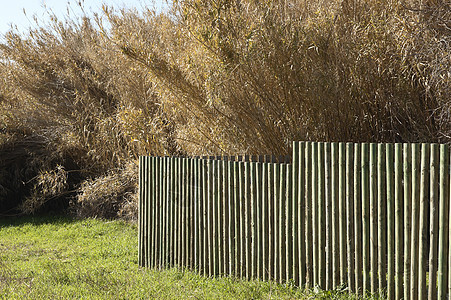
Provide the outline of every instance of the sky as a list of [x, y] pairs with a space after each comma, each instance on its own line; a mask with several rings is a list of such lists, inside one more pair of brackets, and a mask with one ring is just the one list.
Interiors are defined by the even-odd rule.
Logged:
[[[53, 11], [57, 16], [61, 18], [67, 15], [68, 9], [72, 15], [81, 15], [81, 11], [77, 4], [80, 0], [0, 0], [1, 5], [0, 14], [0, 34], [6, 33], [10, 28], [11, 24], [15, 24], [20, 32], [24, 32], [30, 27], [34, 27], [33, 15], [39, 20], [45, 21], [49, 19], [45, 7]], [[103, 3], [117, 8], [121, 8], [125, 7], [129, 8], [133, 7], [140, 8], [147, 5], [154, 6], [158, 11], [166, 6], [165, 0], [81, 0], [81, 2], [86, 12], [100, 12]]]

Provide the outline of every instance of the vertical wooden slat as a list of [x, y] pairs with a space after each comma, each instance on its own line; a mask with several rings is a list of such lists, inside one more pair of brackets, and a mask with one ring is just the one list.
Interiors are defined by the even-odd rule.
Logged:
[[333, 215], [332, 206], [332, 194], [333, 192], [331, 182], [331, 143], [325, 143], [324, 161], [325, 175], [325, 197], [326, 227], [326, 244], [325, 246], [326, 250], [325, 263], [326, 273], [325, 277], [326, 277], [325, 289], [329, 290], [333, 289], [333, 274], [332, 261], [333, 263], [332, 254], [332, 213]]
[[312, 159], [311, 157], [312, 165], [311, 190], [311, 204], [312, 216], [313, 254], [313, 286], [319, 285], [319, 274], [318, 270], [319, 256], [319, 234], [320, 234], [318, 226], [318, 178], [318, 143], [314, 142], [311, 143], [312, 149]]
[[194, 196], [193, 199], [193, 241], [193, 269], [197, 271], [199, 270], [199, 212], [198, 210], [200, 201], [198, 191], [199, 193], [199, 184], [198, 163], [198, 159], [193, 157], [193, 167], [192, 171], [193, 177], [193, 185], [192, 187]]
[[286, 242], [285, 244], [287, 238], [285, 234], [285, 223], [286, 217], [285, 213], [286, 199], [286, 176], [287, 178], [286, 169], [286, 164], [280, 164], [280, 169], [279, 177], [280, 175], [279, 184], [279, 191], [278, 212], [279, 216], [278, 223], [278, 236], [279, 254], [278, 252], [279, 259], [278, 264], [279, 262], [279, 282], [284, 282], [286, 279]]
[[412, 186], [411, 184], [412, 180], [411, 173], [412, 169], [411, 164], [411, 149], [410, 144], [406, 143], [403, 146], [403, 180], [404, 202], [404, 269], [403, 294], [404, 299], [408, 299], [410, 295], [410, 279], [411, 257], [411, 237], [410, 233], [411, 231], [412, 197], [411, 199], [412, 191], [411, 193]]
[[325, 256], [326, 254], [325, 249], [326, 245], [325, 240], [326, 234], [325, 227], [326, 229], [325, 214], [325, 184], [324, 155], [325, 147], [324, 143], [318, 143], [318, 148], [317, 171], [318, 179], [317, 183], [318, 187], [317, 197], [318, 217], [318, 226], [317, 224], [318, 232], [318, 285], [323, 289], [325, 288], [325, 284], [326, 280], [325, 275], [326, 271], [325, 264]]
[[439, 144], [432, 144], [430, 147], [430, 179], [429, 214], [429, 222], [430, 226], [429, 239], [429, 266], [428, 273], [429, 271], [428, 292], [428, 299], [437, 299], [437, 265], [438, 261], [437, 257], [438, 243], [438, 229], [439, 225], [438, 214], [438, 207], [439, 201], [438, 197], [439, 169]]
[[233, 161], [230, 160], [226, 163], [228, 164], [227, 168], [228, 198], [228, 234], [229, 266], [229, 270], [228, 272], [230, 276], [234, 275], [235, 261], [235, 210], [234, 187], [234, 172]]
[[234, 160], [233, 165], [233, 175], [234, 197], [234, 221], [235, 219], [234, 226], [234, 253], [235, 259], [234, 266], [235, 266], [234, 270], [234, 274], [237, 278], [241, 273], [241, 258], [240, 253], [241, 255], [240, 228], [240, 206], [241, 200], [239, 176], [239, 162]]
[[300, 285], [299, 278], [299, 243], [298, 239], [299, 227], [298, 211], [299, 207], [299, 201], [300, 201], [298, 197], [299, 185], [298, 179], [299, 175], [299, 150], [300, 142], [293, 142], [292, 147], [292, 159], [293, 157], [292, 166], [292, 226], [292, 230], [293, 242], [292, 246], [293, 259], [292, 263], [293, 269], [293, 280], [294, 284], [298, 286]]
[[207, 171], [208, 173], [207, 178], [208, 182], [207, 191], [208, 189], [207, 196], [207, 223], [208, 257], [208, 275], [211, 276], [215, 275], [215, 271], [214, 244], [214, 188], [214, 161], [209, 158], [207, 166], [208, 166]]
[[168, 196], [169, 202], [169, 221], [168, 219], [169, 226], [168, 230], [169, 236], [169, 267], [174, 267], [174, 231], [175, 233], [174, 226], [174, 187], [175, 183], [174, 172], [174, 160], [173, 156], [168, 158], [169, 180]]
[[377, 221], [378, 221], [377, 204], [377, 144], [371, 142], [370, 147], [369, 161], [370, 160], [369, 166], [370, 178], [369, 176], [370, 184], [369, 182], [370, 194], [369, 192], [370, 200], [369, 198], [370, 206], [370, 249], [370, 272], [371, 274], [370, 279], [371, 293], [374, 294], [378, 291], [377, 268], [377, 258], [378, 253], [377, 242]]
[[158, 161], [158, 183], [159, 187], [158, 204], [158, 222], [157, 226], [159, 230], [158, 231], [158, 266], [160, 270], [164, 268], [164, 191], [165, 193], [164, 186], [164, 158], [159, 156]]
[[169, 223], [169, 196], [168, 198], [169, 191], [168, 193], [169, 187], [169, 176], [168, 167], [169, 157], [164, 157], [164, 209], [163, 207], [164, 222], [164, 267], [168, 269], [169, 263], [169, 229], [168, 231]]
[[379, 293], [382, 298], [386, 291], [387, 282], [386, 277], [386, 267], [387, 258], [386, 253], [387, 247], [386, 236], [387, 238], [386, 227], [387, 229], [386, 218], [387, 213], [386, 204], [386, 175], [385, 152], [385, 144], [378, 144], [377, 159], [378, 163], [377, 168], [377, 174], [378, 206], [378, 235], [377, 239], [378, 247], [378, 279]]
[[418, 277], [419, 267], [418, 262], [419, 256], [419, 222], [420, 200], [420, 169], [421, 171], [420, 162], [420, 144], [412, 144], [412, 199], [411, 204], [412, 202], [411, 243], [411, 272], [410, 295], [411, 299], [416, 299], [418, 296]]
[[448, 145], [441, 144], [440, 147], [440, 165], [439, 188], [439, 230], [438, 261], [438, 275], [437, 273], [438, 288], [437, 299], [441, 299], [445, 298], [448, 292], [448, 279], [450, 268], [448, 267], [448, 257], [447, 253], [451, 252], [449, 248], [449, 242], [450, 240], [446, 233], [450, 232], [449, 227], [449, 182], [448, 178], [449, 166], [449, 162]]
[[268, 163], [262, 163], [262, 255], [263, 259], [262, 264], [263, 276], [263, 280], [269, 280], [269, 238], [270, 240], [269, 225], [268, 211], [269, 207], [268, 205], [269, 199], [269, 193], [268, 170]]
[[395, 270], [394, 266], [395, 260], [395, 245], [394, 241], [395, 237], [395, 229], [394, 224], [395, 220], [394, 213], [395, 206], [394, 205], [394, 175], [393, 144], [386, 144], [386, 176], [387, 180], [386, 184], [387, 192], [387, 299], [394, 299], [395, 295], [395, 285], [394, 276]]
[[250, 278], [254, 279], [257, 278], [258, 260], [257, 243], [258, 245], [257, 236], [257, 200], [258, 202], [257, 195], [257, 163], [253, 162], [250, 165], [250, 199], [249, 207], [250, 205], [250, 227], [251, 259], [251, 274]]
[[213, 222], [213, 229], [212, 233], [213, 243], [213, 274], [216, 276], [220, 274], [220, 232], [219, 228], [220, 224], [219, 205], [220, 199], [219, 184], [220, 180], [219, 165], [220, 165], [218, 160], [214, 158], [213, 163], [213, 218], [212, 216]]
[[402, 286], [403, 278], [403, 260], [402, 256], [403, 250], [403, 242], [402, 231], [403, 217], [402, 213], [403, 205], [402, 174], [403, 170], [402, 159], [402, 144], [396, 142], [394, 157], [395, 155], [394, 168], [394, 178], [395, 196], [394, 200], [395, 224], [395, 269], [395, 299], [401, 299], [403, 296], [403, 284]]
[[348, 265], [347, 267], [346, 238], [346, 186], [345, 188], [346, 180], [346, 147], [345, 143], [339, 143], [339, 235], [340, 239], [339, 243], [340, 259], [340, 284], [347, 284], [347, 273]]
[[268, 180], [268, 198], [267, 200], [268, 206], [267, 212], [268, 226], [268, 279], [275, 280], [275, 276], [274, 265], [275, 258], [274, 227], [274, 185], [274, 164], [268, 162], [268, 172], [267, 176]]
[[139, 192], [138, 215], [138, 250], [139, 248], [138, 255], [138, 260], [139, 266], [144, 266], [143, 260], [144, 246], [143, 230], [144, 226], [143, 211], [144, 201], [144, 181], [143, 183], [144, 178], [143, 173], [144, 175], [144, 157], [140, 157], [139, 160]]
[[217, 261], [217, 275], [221, 275], [224, 273], [223, 266], [224, 268], [223, 257], [224, 246], [223, 243], [223, 210], [222, 202], [223, 196], [223, 187], [222, 183], [223, 177], [222, 163], [221, 158], [217, 158], [216, 163], [217, 174], [216, 181], [216, 224], [216, 229]]
[[280, 281], [280, 257], [279, 259], [280, 251], [280, 242], [279, 229], [280, 219], [279, 212], [280, 190], [280, 165], [276, 163], [274, 166], [274, 174], [273, 172], [274, 180], [274, 186], [273, 193], [274, 191], [273, 206], [273, 224], [274, 228], [273, 233], [274, 233], [273, 237], [274, 249], [274, 271], [273, 275], [275, 281]]
[[203, 268], [203, 276], [209, 274], [209, 256], [208, 233], [208, 208], [209, 204], [208, 203], [209, 199], [208, 190], [209, 183], [208, 168], [208, 160], [203, 158], [201, 162], [202, 172], [202, 197], [203, 201], [202, 206], [202, 246], [203, 260], [202, 264]]
[[354, 174], [353, 178], [354, 182], [354, 231], [355, 235], [354, 239], [355, 243], [355, 290], [357, 294], [362, 294], [363, 284], [363, 279], [362, 250], [362, 210], [361, 185], [361, 149], [360, 144], [355, 143], [354, 148]]
[[227, 158], [223, 158], [222, 165], [222, 207], [222, 226], [223, 248], [223, 275], [229, 274], [229, 234], [228, 236], [229, 230], [229, 209], [228, 205], [229, 203], [228, 197], [229, 199], [228, 178], [228, 163]]
[[148, 165], [147, 168], [148, 183], [146, 185], [148, 190], [145, 196], [151, 204], [149, 214], [150, 218], [149, 227], [149, 235], [148, 242], [151, 249], [150, 253], [149, 262], [150, 267], [155, 267], [155, 246], [154, 248], [155, 234], [154, 226], [155, 220], [155, 213], [154, 215], [156, 205], [155, 200], [156, 187], [155, 186], [155, 157], [146, 157], [146, 161]]
[[338, 216], [339, 212], [338, 206], [339, 190], [339, 150], [338, 143], [331, 143], [331, 169], [332, 167], [331, 175], [332, 193], [331, 197], [332, 214], [332, 268], [333, 278], [332, 276], [333, 283], [332, 288], [337, 287], [340, 283], [339, 277], [340, 273], [339, 252], [339, 220]]
[[240, 162], [238, 166], [239, 168], [240, 202], [240, 237], [239, 235], [240, 243], [240, 277], [243, 278], [246, 276], [246, 258], [245, 253], [246, 255], [245, 249], [246, 245], [245, 224], [245, 195], [246, 191], [245, 186], [245, 173], [244, 162]]
[[429, 155], [430, 149], [430, 144], [421, 144], [421, 166], [420, 189], [419, 223], [419, 236], [418, 269], [418, 299], [426, 299], [427, 295], [426, 277], [427, 271], [427, 236], [428, 232], [427, 223], [427, 212], [429, 199], [428, 198], [428, 189], [429, 165], [430, 159]]
[[245, 278], [249, 281], [252, 277], [252, 246], [251, 241], [252, 243], [251, 230], [251, 176], [250, 163], [248, 159], [245, 163], [245, 205], [244, 209], [245, 217], [245, 258], [246, 272]]
[[263, 198], [264, 200], [263, 191], [263, 173], [262, 175], [263, 167], [263, 163], [256, 163], [256, 195], [257, 193], [256, 202], [256, 212], [255, 223], [257, 244], [256, 247], [257, 271], [257, 279], [263, 279], [263, 233]]
[[305, 180], [306, 184], [305, 195], [305, 230], [306, 268], [306, 288], [313, 287], [313, 252], [312, 219], [312, 190], [311, 186], [312, 168], [312, 157], [311, 155], [312, 143], [308, 141], [305, 145]]
[[195, 222], [194, 218], [195, 214], [195, 189], [194, 178], [195, 174], [194, 167], [194, 158], [191, 157], [189, 160], [189, 198], [190, 196], [189, 203], [189, 258], [190, 256], [189, 265], [190, 269], [194, 269], [195, 265], [195, 236], [194, 238], [195, 230], [194, 232]]
[[346, 207], [346, 237], [347, 256], [347, 265], [348, 270], [347, 279], [349, 291], [351, 293], [355, 293], [355, 279], [354, 256], [355, 251], [354, 238], [354, 206], [353, 199], [354, 201], [353, 178], [354, 172], [353, 168], [354, 166], [353, 162], [354, 158], [354, 143], [346, 143], [346, 199], [345, 203]]
[[[448, 240], [448, 290], [448, 295], [451, 295], [451, 230], [447, 230], [449, 231]], [[448, 159], [448, 171], [449, 183], [448, 187], [449, 193], [448, 192], [449, 208], [449, 216], [448, 220], [451, 220], [451, 152], [448, 147], [448, 151], [450, 155]], [[449, 223], [449, 228], [451, 228], [451, 223]]]
[[306, 279], [305, 260], [306, 262], [305, 233], [305, 202], [306, 204], [305, 195], [305, 153], [306, 143], [302, 141], [299, 145], [299, 150], [296, 155], [298, 158], [298, 173], [296, 179], [298, 188], [297, 205], [297, 230], [297, 236], [299, 253], [298, 254], [298, 260], [299, 286], [302, 287], [305, 285]]
[[293, 279], [293, 274], [294, 270], [293, 267], [294, 263], [293, 250], [293, 213], [292, 182], [292, 164], [286, 163], [286, 182], [285, 187], [286, 193], [285, 212], [285, 222], [286, 258], [286, 281], [288, 282]]
[[370, 243], [369, 236], [370, 232], [369, 207], [369, 197], [370, 193], [369, 188], [369, 145], [366, 143], [362, 144], [361, 155], [361, 176], [362, 184], [361, 182], [362, 202], [362, 253], [363, 275], [363, 290], [364, 294], [368, 292], [370, 287], [369, 267], [370, 265]]

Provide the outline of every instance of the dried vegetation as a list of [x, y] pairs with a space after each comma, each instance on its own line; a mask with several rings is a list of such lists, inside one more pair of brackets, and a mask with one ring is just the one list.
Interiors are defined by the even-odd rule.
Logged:
[[62, 21], [53, 16], [48, 24], [38, 25], [25, 35], [13, 30], [5, 34], [0, 50], [0, 211], [4, 214], [20, 211], [30, 212], [70, 205], [80, 216], [133, 216], [136, 209], [136, 160], [139, 155], [191, 155], [259, 153], [288, 154], [291, 140], [313, 140], [375, 142], [451, 142], [451, 7], [448, 1], [379, 1], [229, 0], [175, 0], [164, 14], [158, 14], [153, 11], [117, 10], [108, 6], [97, 16]]

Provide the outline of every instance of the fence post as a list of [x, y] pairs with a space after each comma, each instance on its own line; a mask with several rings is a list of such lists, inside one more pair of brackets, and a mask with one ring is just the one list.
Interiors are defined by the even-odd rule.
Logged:
[[449, 245], [450, 240], [446, 235], [449, 231], [449, 183], [448, 178], [449, 174], [449, 162], [448, 145], [440, 145], [440, 171], [439, 188], [440, 192], [439, 205], [439, 245], [438, 252], [439, 256], [438, 267], [438, 290], [437, 299], [442, 299], [446, 297], [447, 293], [447, 280], [451, 269], [447, 268], [448, 262], [448, 258], [446, 254], [450, 252]]
[[370, 270], [371, 274], [370, 279], [371, 293], [375, 295], [378, 289], [377, 267], [378, 249], [377, 238], [378, 234], [377, 225], [378, 218], [377, 201], [377, 143], [371, 143], [369, 147], [370, 147], [369, 161], [369, 189], [370, 221]]
[[429, 206], [429, 214], [430, 232], [429, 236], [430, 240], [429, 257], [429, 266], [428, 299], [437, 299], [437, 270], [438, 230], [439, 225], [438, 214], [438, 194], [439, 172], [439, 144], [432, 144], [430, 154], [430, 183]]
[[354, 229], [353, 225], [354, 217], [354, 208], [353, 210], [354, 205], [353, 200], [354, 200], [353, 179], [353, 166], [354, 168], [353, 162], [354, 156], [353, 158], [354, 150], [353, 143], [347, 143], [346, 146], [346, 199], [345, 203], [346, 207], [346, 219], [347, 251], [347, 258], [348, 274], [347, 278], [349, 291], [350, 293], [355, 292], [355, 279], [354, 256], [355, 251], [354, 244]]
[[419, 222], [420, 200], [420, 144], [412, 144], [412, 203], [411, 242], [411, 281], [410, 285], [411, 289], [410, 293], [411, 299], [415, 299], [418, 295], [418, 279], [419, 267], [418, 263], [419, 257]]
[[403, 253], [402, 222], [403, 195], [402, 184], [402, 172], [403, 168], [402, 161], [402, 144], [396, 142], [395, 147], [394, 176], [395, 180], [394, 184], [395, 190], [394, 206], [395, 218], [395, 259], [395, 299], [401, 299], [403, 290], [402, 284], [403, 268], [402, 251]]
[[380, 296], [383, 297], [386, 292], [387, 282], [386, 278], [387, 274], [386, 272], [387, 268], [386, 264], [387, 262], [387, 253], [386, 255], [387, 247], [387, 236], [386, 231], [387, 227], [386, 223], [387, 219], [386, 198], [387, 200], [386, 187], [386, 168], [385, 159], [386, 155], [385, 153], [386, 149], [384, 144], [378, 144], [377, 155], [378, 156], [377, 177], [378, 185], [377, 183], [378, 197], [377, 201], [378, 203], [378, 227], [379, 227], [377, 240], [378, 240], [378, 276], [379, 281], [378, 283]]
[[370, 244], [369, 235], [370, 233], [369, 206], [369, 145], [370, 144], [364, 143], [361, 148], [361, 181], [362, 203], [362, 252], [363, 274], [363, 294], [365, 294], [369, 291], [370, 285], [369, 275], [370, 249]]
[[404, 193], [404, 286], [403, 295], [404, 299], [408, 299], [410, 294], [410, 284], [411, 252], [411, 238], [410, 234], [411, 230], [412, 200], [412, 184], [411, 186], [412, 179], [411, 175], [412, 171], [411, 162], [411, 149], [410, 144], [406, 143], [403, 146], [403, 185]]
[[427, 266], [426, 262], [427, 250], [427, 206], [429, 201], [428, 196], [428, 179], [429, 163], [430, 159], [429, 154], [429, 148], [430, 148], [428, 144], [422, 144], [421, 151], [421, 168], [420, 191], [419, 231], [420, 236], [419, 247], [419, 255], [418, 264], [419, 268], [418, 285], [419, 288], [418, 293], [418, 299], [426, 299], [427, 295], [426, 282], [426, 278]]
[[354, 220], [355, 242], [355, 289], [356, 293], [364, 294], [363, 287], [363, 278], [362, 249], [362, 209], [361, 184], [361, 149], [360, 144], [356, 143], [354, 146], [354, 174], [353, 178], [354, 182]]

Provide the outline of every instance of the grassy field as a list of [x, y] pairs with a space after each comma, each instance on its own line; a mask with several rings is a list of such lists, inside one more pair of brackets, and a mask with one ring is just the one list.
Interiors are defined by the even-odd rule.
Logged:
[[0, 222], [0, 299], [330, 299], [351, 299], [346, 294], [337, 292], [332, 293], [304, 291], [288, 286], [256, 281], [245, 281], [232, 278], [208, 278], [200, 276], [193, 272], [174, 269], [159, 271], [140, 268], [137, 263], [137, 226], [120, 221], [105, 221], [93, 219], [75, 220], [63, 217], [29, 217]]

